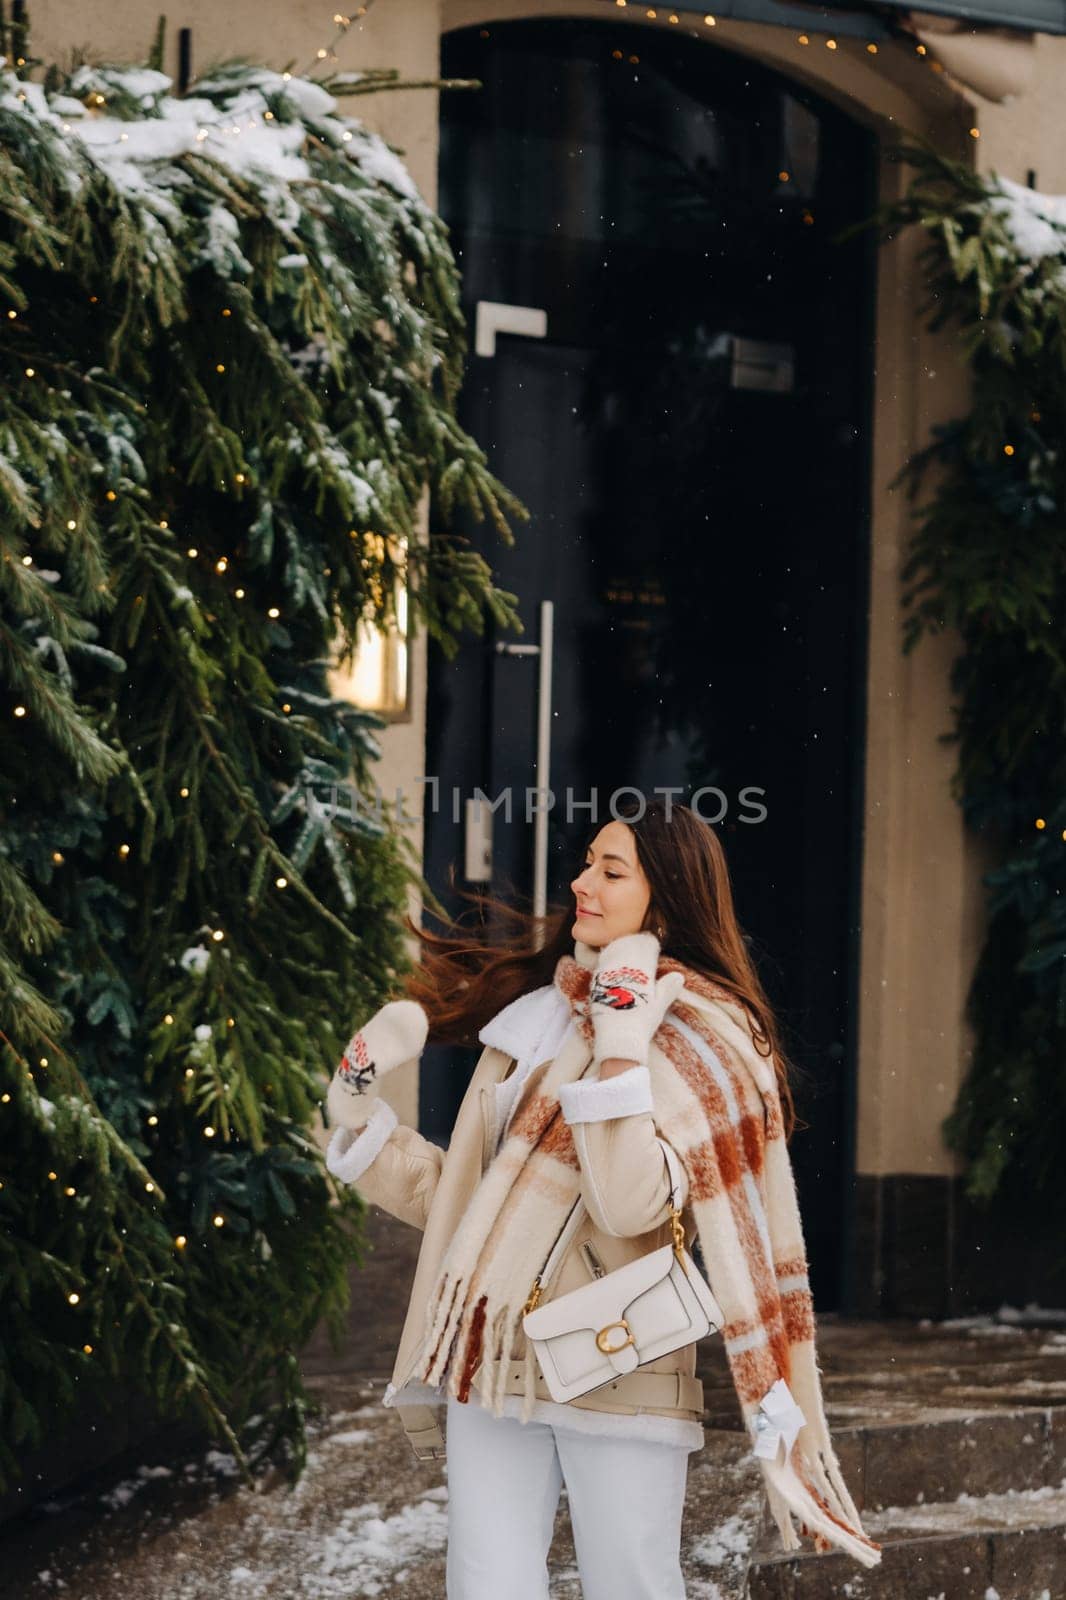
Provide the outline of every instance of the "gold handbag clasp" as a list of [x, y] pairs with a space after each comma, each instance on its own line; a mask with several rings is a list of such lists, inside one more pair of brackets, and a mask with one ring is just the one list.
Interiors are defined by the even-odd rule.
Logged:
[[676, 1208], [671, 1205], [671, 1222], [673, 1237], [673, 1248], [679, 1264], [687, 1278], [688, 1270], [684, 1253], [685, 1241], [685, 1231], [682, 1219], [682, 1213]]
[[[612, 1354], [634, 1343], [633, 1336], [626, 1319], [621, 1319], [620, 1321], [605, 1325], [596, 1333], [595, 1341], [599, 1350], [603, 1353]], [[610, 1345], [604, 1343], [604, 1336], [616, 1327], [624, 1328], [627, 1333], [627, 1338], [618, 1344]]]

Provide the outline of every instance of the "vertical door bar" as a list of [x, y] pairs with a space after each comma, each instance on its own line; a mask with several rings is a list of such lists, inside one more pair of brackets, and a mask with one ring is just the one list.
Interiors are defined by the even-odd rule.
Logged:
[[548, 836], [552, 724], [553, 602], [544, 600], [540, 606], [540, 640], [538, 686], [538, 710], [535, 778], [538, 806], [535, 816], [533, 912], [540, 919], [545, 915], [547, 894]]

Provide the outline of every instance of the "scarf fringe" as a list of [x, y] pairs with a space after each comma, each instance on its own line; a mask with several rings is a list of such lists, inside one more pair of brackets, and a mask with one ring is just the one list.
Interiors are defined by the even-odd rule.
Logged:
[[881, 1562], [881, 1547], [862, 1532], [861, 1527], [854, 1525], [836, 1491], [832, 1487], [824, 1498], [807, 1478], [812, 1465], [795, 1443], [787, 1461], [759, 1459], [769, 1504], [786, 1550], [799, 1549], [800, 1543], [789, 1521], [789, 1511], [799, 1518], [804, 1532], [814, 1537], [816, 1548], [823, 1549], [833, 1544], [869, 1568]]
[[418, 1374], [427, 1384], [435, 1384], [441, 1381], [449, 1360], [457, 1326], [464, 1309], [466, 1278], [461, 1277], [451, 1280], [445, 1273], [439, 1298], [430, 1309], [424, 1347], [432, 1353], [422, 1364]]

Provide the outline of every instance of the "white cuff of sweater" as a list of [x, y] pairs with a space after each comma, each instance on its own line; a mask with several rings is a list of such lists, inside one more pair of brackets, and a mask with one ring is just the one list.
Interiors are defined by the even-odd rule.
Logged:
[[325, 1159], [328, 1170], [345, 1184], [352, 1184], [363, 1174], [379, 1154], [398, 1123], [398, 1117], [391, 1105], [386, 1101], [378, 1099], [367, 1121], [359, 1131], [340, 1126], [336, 1128], [327, 1148]]
[[636, 1065], [613, 1076], [603, 1079], [580, 1080], [559, 1086], [558, 1097], [567, 1124], [598, 1121], [653, 1111], [649, 1066]]

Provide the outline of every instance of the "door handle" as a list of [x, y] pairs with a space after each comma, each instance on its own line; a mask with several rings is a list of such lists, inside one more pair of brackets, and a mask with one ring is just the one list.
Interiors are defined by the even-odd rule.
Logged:
[[475, 314], [475, 354], [492, 358], [496, 352], [496, 334], [504, 333], [543, 338], [547, 332], [547, 314], [546, 309], [484, 300], [477, 302]]
[[548, 832], [548, 807], [553, 799], [550, 788], [552, 722], [554, 602], [545, 600], [540, 603], [540, 644], [521, 644], [496, 641], [496, 652], [501, 655], [538, 656], [537, 737], [534, 771], [534, 784], [539, 804], [535, 816], [534, 851], [533, 916], [544, 918], [547, 898]]

